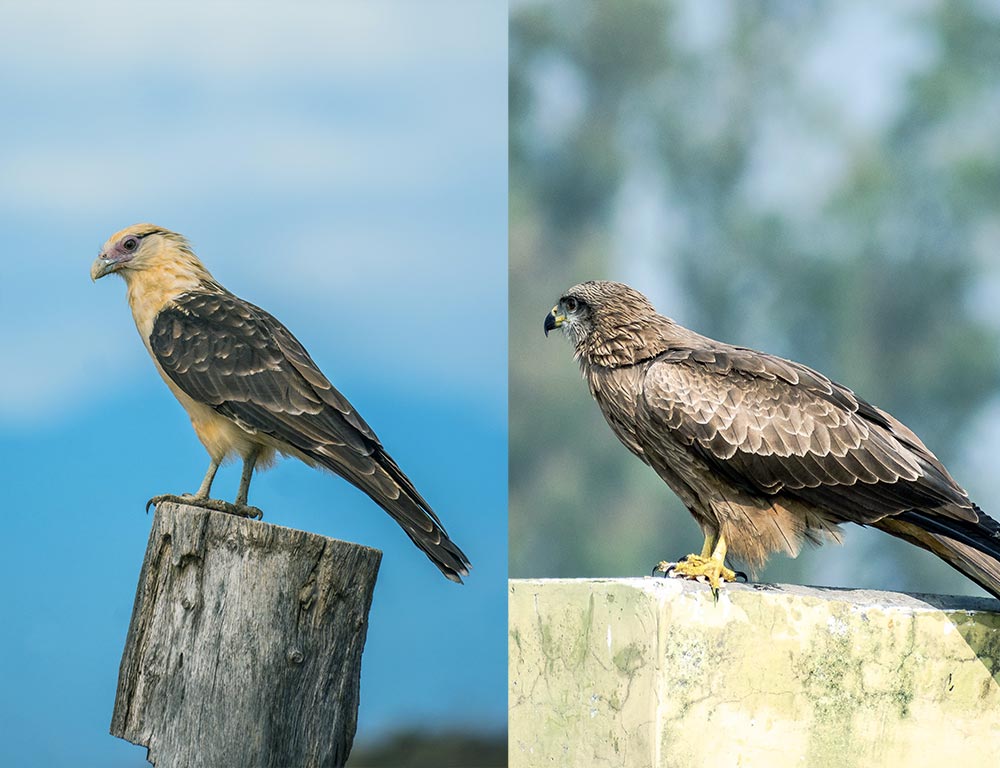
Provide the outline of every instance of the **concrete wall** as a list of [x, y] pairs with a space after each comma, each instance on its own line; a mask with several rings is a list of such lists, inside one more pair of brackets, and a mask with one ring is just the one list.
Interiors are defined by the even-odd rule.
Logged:
[[1000, 601], [781, 586], [727, 585], [716, 604], [704, 584], [648, 578], [615, 580], [516, 580], [509, 582], [510, 766], [742, 767], [768, 766], [959, 768], [963, 759], [971, 765], [1000, 765]]

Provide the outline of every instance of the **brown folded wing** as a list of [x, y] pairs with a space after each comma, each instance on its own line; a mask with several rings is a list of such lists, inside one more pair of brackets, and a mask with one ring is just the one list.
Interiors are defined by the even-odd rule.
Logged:
[[251, 434], [266, 435], [272, 443], [338, 474], [368, 494], [400, 524], [409, 536], [449, 578], [457, 581], [468, 572], [468, 559], [450, 539], [434, 512], [387, 453], [370, 427], [325, 377], [296, 338], [275, 317], [227, 292], [185, 293], [157, 316], [149, 340], [152, 351], [166, 374], [191, 398], [206, 404]]

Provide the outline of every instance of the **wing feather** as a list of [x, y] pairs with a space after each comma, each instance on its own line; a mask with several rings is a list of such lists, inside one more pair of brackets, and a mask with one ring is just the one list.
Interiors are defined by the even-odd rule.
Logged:
[[691, 350], [687, 356], [675, 349], [647, 364], [639, 406], [640, 418], [654, 428], [642, 431], [644, 452], [663, 451], [661, 431], [666, 430], [709, 466], [713, 472], [743, 488], [770, 496], [785, 495], [817, 506], [837, 520], [866, 524], [919, 506], [949, 518], [975, 520], [975, 512], [966, 494], [915, 435], [889, 416], [808, 367], [754, 351], [721, 345], [717, 348]]
[[149, 340], [150, 348], [165, 373], [190, 397], [215, 409], [251, 434], [263, 434], [292, 452], [333, 471], [361, 489], [392, 516], [447, 577], [457, 581], [468, 573], [469, 561], [449, 537], [434, 512], [382, 446], [372, 429], [325, 377], [296, 338], [281, 323], [265, 311], [229, 293], [208, 291], [183, 294], [157, 316]]

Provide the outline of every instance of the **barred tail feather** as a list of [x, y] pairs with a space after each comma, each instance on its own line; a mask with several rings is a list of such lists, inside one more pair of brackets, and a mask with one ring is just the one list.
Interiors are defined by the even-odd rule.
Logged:
[[885, 518], [872, 525], [916, 545], [928, 550], [971, 579], [996, 598], [1000, 599], [1000, 524], [977, 509], [980, 519], [976, 523], [931, 515], [920, 511], [909, 511], [892, 518]]

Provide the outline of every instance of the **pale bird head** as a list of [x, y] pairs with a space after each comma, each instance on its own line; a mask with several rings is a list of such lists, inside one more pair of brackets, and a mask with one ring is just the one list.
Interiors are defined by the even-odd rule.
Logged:
[[200, 266], [188, 242], [183, 236], [152, 224], [136, 224], [118, 232], [108, 239], [91, 268], [91, 276], [93, 281], [112, 273], [118, 273], [127, 280], [137, 272], [156, 266], [163, 266], [179, 261], [189, 261]]
[[544, 328], [546, 335], [559, 327], [579, 350], [597, 332], [603, 336], [613, 329], [624, 329], [641, 325], [656, 316], [656, 311], [645, 296], [629, 286], [622, 283], [607, 281], [588, 281], [568, 289], [545, 318]]

